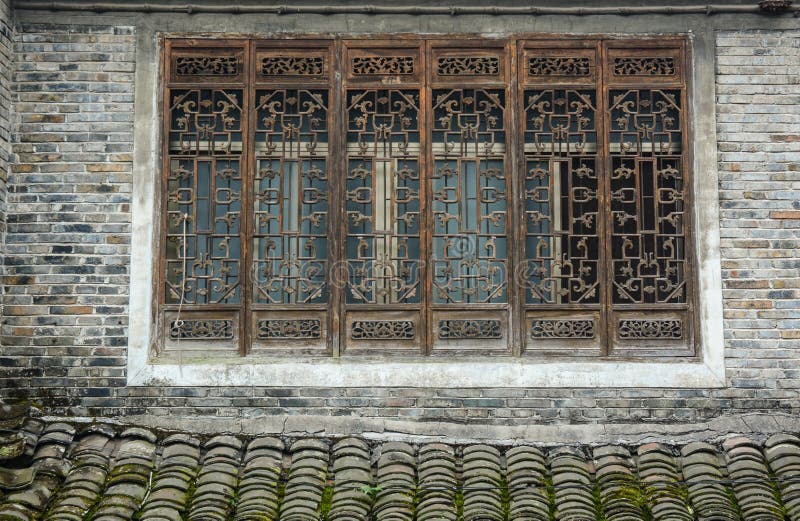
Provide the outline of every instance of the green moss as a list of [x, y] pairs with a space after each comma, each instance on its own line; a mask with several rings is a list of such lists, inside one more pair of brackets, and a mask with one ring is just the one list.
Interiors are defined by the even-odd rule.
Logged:
[[464, 495], [463, 490], [459, 489], [455, 492], [454, 500], [454, 504], [456, 512], [456, 516], [458, 521], [463, 521], [464, 505]]
[[510, 494], [508, 485], [507, 481], [504, 477], [500, 483], [500, 488], [499, 488], [501, 503], [501, 509], [504, 521], [510, 521]]
[[734, 492], [731, 486], [727, 485], [726, 484], [725, 489], [726, 494], [731, 505], [737, 514], [737, 519], [744, 519], [742, 511], [739, 505]]
[[604, 516], [603, 503], [599, 487], [596, 483], [592, 489], [592, 496], [594, 505], [595, 515], [595, 521], [606, 521]]
[[333, 485], [329, 483], [324, 489], [320, 502], [317, 509], [319, 521], [328, 521], [329, 513], [332, 507], [332, 503], [334, 491]]
[[188, 517], [190, 506], [196, 490], [196, 479], [192, 479], [189, 483], [187, 490], [184, 496], [184, 501], [183, 508], [181, 513], [181, 517], [182, 521], [187, 521]]

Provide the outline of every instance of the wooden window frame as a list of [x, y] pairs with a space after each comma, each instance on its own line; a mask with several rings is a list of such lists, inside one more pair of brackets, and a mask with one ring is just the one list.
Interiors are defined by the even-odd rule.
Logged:
[[[156, 352], [160, 354], [239, 356], [370, 357], [575, 357], [630, 359], [653, 357], [695, 357], [696, 298], [693, 237], [691, 172], [690, 49], [685, 36], [626, 38], [525, 35], [501, 38], [388, 35], [384, 37], [294, 36], [282, 39], [164, 38], [162, 68], [164, 100], [161, 111], [163, 131], [161, 193], [157, 204], [160, 230], [168, 230], [168, 177], [170, 169], [170, 93], [183, 89], [238, 88], [242, 93], [241, 211], [240, 300], [236, 305], [176, 305], [165, 298], [166, 233], [158, 232], [158, 274], [153, 285], [157, 300]], [[526, 255], [524, 212], [525, 121], [523, 92], [532, 89], [593, 89], [596, 94], [597, 128], [598, 221], [600, 296], [597, 305], [534, 305], [525, 302], [525, 288], [515, 283]], [[257, 90], [270, 89], [327, 89], [328, 263], [326, 305], [255, 305], [252, 300], [253, 174], [257, 164], [255, 146]], [[432, 242], [433, 96], [436, 89], [495, 89], [504, 93], [504, 170], [506, 177], [507, 298], [504, 304], [445, 305], [433, 303], [431, 266]], [[419, 178], [420, 295], [418, 303], [361, 305], [347, 301], [347, 124], [347, 94], [356, 90], [418, 89], [419, 95]], [[613, 304], [610, 244], [609, 177], [611, 168], [609, 90], [670, 88], [680, 92], [681, 128], [682, 228], [685, 298], [681, 304]], [[529, 56], [550, 58], [577, 57], [590, 59], [588, 69], [575, 76], [543, 75], [533, 78], [527, 69]], [[633, 58], [665, 57], [658, 61], [670, 74], [614, 76], [614, 59], [635, 72]], [[534, 338], [531, 332], [535, 320], [573, 332], [592, 320], [595, 337], [546, 335]], [[176, 321], [197, 321], [201, 330], [214, 329], [219, 338], [169, 338]], [[255, 340], [259, 319], [267, 319], [278, 337]], [[619, 328], [624, 320], [640, 329], [627, 339], [619, 338]], [[376, 73], [376, 58], [390, 58], [403, 57]], [[265, 64], [281, 73], [264, 74], [259, 63], [261, 57], [271, 58]], [[197, 66], [197, 74], [178, 74], [178, 58], [183, 68]], [[679, 321], [680, 336], [672, 339], [667, 329]], [[195, 58], [219, 58], [212, 66]], [[442, 323], [451, 328], [444, 336], [440, 331]], [[408, 322], [412, 322], [413, 338], [408, 338]]]

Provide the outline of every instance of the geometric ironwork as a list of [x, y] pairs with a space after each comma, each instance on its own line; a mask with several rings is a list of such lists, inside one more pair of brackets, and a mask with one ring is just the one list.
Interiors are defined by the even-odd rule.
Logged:
[[347, 302], [355, 304], [419, 303], [420, 222], [419, 94], [417, 90], [393, 89], [350, 90], [347, 96], [348, 129], [347, 138], [346, 211], [347, 228], [346, 253], [348, 271]]
[[487, 339], [502, 338], [503, 334], [500, 320], [441, 320], [438, 326], [438, 337], [442, 339]]
[[170, 102], [169, 163], [166, 199], [167, 218], [166, 285], [166, 302], [190, 304], [238, 304], [240, 299], [241, 228], [240, 222], [242, 185], [241, 166], [242, 126], [241, 121], [242, 90], [204, 89], [172, 91]]
[[542, 89], [525, 91], [525, 135], [524, 216], [526, 236], [525, 249], [525, 264], [526, 304], [599, 304], [599, 203], [596, 96], [595, 90]]
[[625, 319], [619, 321], [618, 330], [619, 337], [623, 339], [679, 339], [683, 337], [683, 325], [680, 319]]
[[256, 166], [253, 177], [253, 302], [266, 304], [323, 303], [327, 302], [327, 241], [328, 219], [328, 90], [300, 89], [271, 89], [257, 91], [255, 144]]
[[209, 339], [218, 340], [233, 339], [233, 320], [214, 320], [204, 319], [202, 320], [175, 320], [170, 322], [169, 331], [169, 337], [173, 340], [202, 340]]
[[355, 340], [406, 340], [415, 338], [415, 325], [413, 321], [407, 320], [362, 320], [351, 323], [351, 337]]
[[682, 163], [683, 115], [680, 90], [639, 89], [625, 89], [609, 91], [610, 121], [609, 142], [611, 159], [610, 186], [611, 251], [614, 303], [652, 304], [686, 303], [685, 184]]
[[287, 339], [291, 338], [296, 339], [316, 339], [321, 337], [321, 321], [314, 319], [308, 320], [300, 319], [294, 320], [290, 319], [286, 320], [269, 319], [257, 321], [257, 338], [262, 339], [278, 338]]
[[431, 264], [433, 272], [433, 301], [437, 303], [503, 303], [507, 301], [508, 267], [508, 214], [507, 195], [510, 189], [505, 162], [505, 94], [502, 89], [445, 89], [433, 91], [433, 126], [431, 130], [434, 159], [432, 178], [432, 241]]
[[531, 338], [561, 338], [590, 339], [595, 337], [595, 321], [590, 319], [536, 319], [531, 322], [530, 333]]

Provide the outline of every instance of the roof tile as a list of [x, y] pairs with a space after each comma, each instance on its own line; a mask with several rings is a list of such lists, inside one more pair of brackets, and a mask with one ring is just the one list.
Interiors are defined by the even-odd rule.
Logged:
[[523, 445], [505, 448], [486, 443], [459, 445], [440, 443], [414, 444], [394, 441], [379, 443], [358, 438], [285, 440], [267, 436], [249, 437], [215, 436], [203, 444], [189, 434], [160, 435], [138, 427], [116, 432], [102, 423], [79, 430], [66, 420], [48, 424], [31, 419], [19, 421], [13, 438], [24, 441], [24, 450], [15, 449], [15, 456], [0, 462], [0, 519], [82, 521], [94, 510], [93, 520], [107, 521], [137, 518], [146, 521], [269, 519], [283, 521], [482, 521], [511, 519], [515, 521], [590, 520], [601, 514], [609, 521], [630, 521], [651, 518], [657, 521], [800, 520], [800, 437], [775, 434], [764, 443], [736, 435], [719, 445], [697, 442], [678, 447], [653, 442], [638, 446], [609, 445], [590, 448], [569, 446], [546, 449]]

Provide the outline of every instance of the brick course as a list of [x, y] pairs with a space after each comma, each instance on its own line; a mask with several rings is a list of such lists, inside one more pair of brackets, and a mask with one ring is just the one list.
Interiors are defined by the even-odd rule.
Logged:
[[131, 27], [22, 24], [16, 36], [13, 87], [15, 99], [14, 163], [9, 180], [9, 205], [0, 378], [0, 399], [35, 399], [57, 414], [114, 416], [119, 414], [202, 415], [233, 417], [298, 414], [497, 423], [701, 421], [725, 413], [752, 411], [800, 411], [800, 376], [797, 332], [800, 328], [800, 152], [797, 139], [800, 126], [800, 31], [753, 31], [717, 33], [717, 117], [722, 267], [728, 388], [717, 390], [687, 389], [435, 389], [413, 388], [185, 388], [125, 387], [132, 144], [135, 34]]

